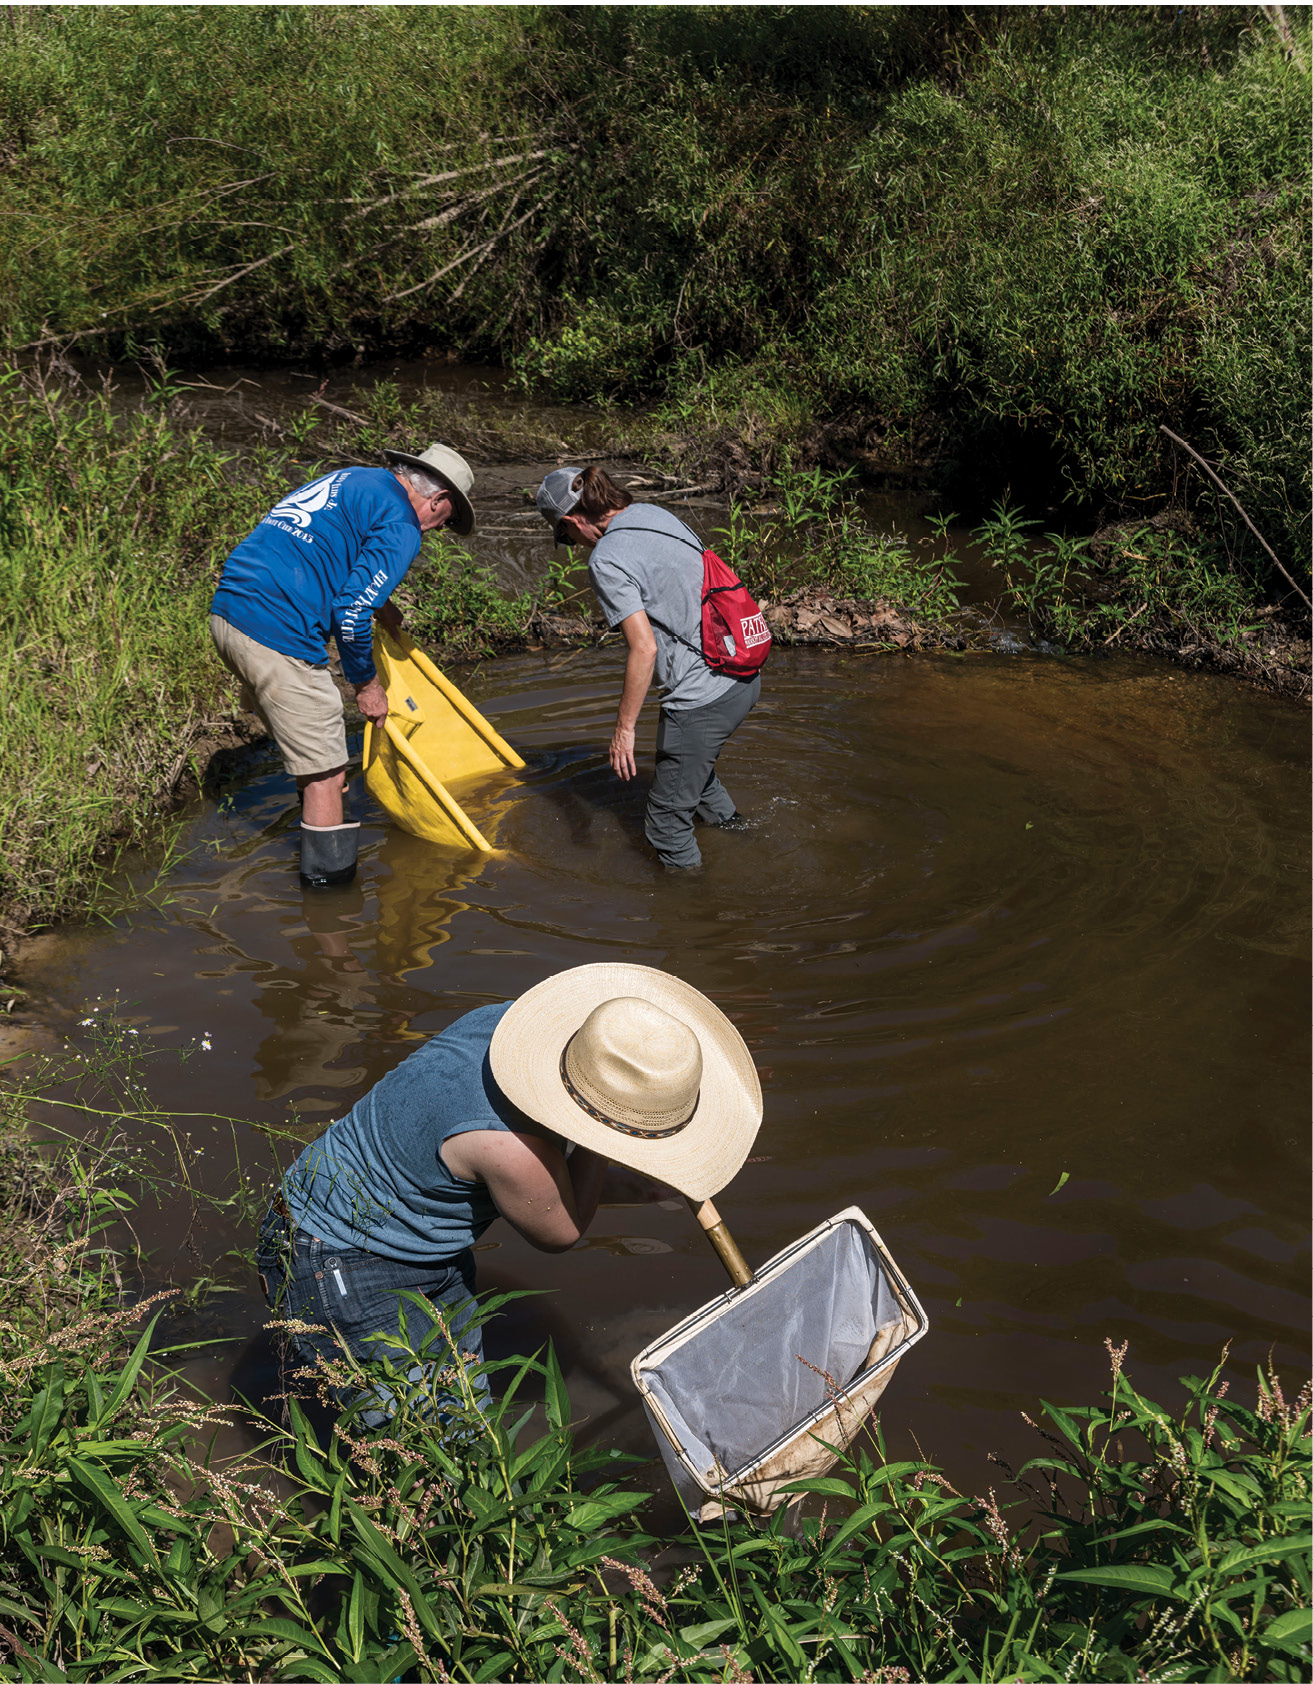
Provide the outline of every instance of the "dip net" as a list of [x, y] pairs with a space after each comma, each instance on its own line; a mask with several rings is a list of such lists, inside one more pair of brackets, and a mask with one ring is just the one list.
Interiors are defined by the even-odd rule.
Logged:
[[685, 1506], [702, 1521], [730, 1508], [765, 1516], [790, 1499], [779, 1487], [826, 1472], [859, 1432], [902, 1356], [929, 1328], [923, 1309], [864, 1213], [850, 1206], [769, 1260], [746, 1287], [731, 1290], [699, 1309], [637, 1356], [631, 1369], [667, 1470]]

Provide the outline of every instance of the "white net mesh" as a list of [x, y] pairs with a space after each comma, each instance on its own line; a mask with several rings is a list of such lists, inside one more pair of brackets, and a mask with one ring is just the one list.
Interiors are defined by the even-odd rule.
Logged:
[[[690, 1506], [755, 1464], [836, 1400], [865, 1369], [879, 1333], [905, 1319], [868, 1225], [843, 1213], [811, 1243], [805, 1240], [760, 1271], [753, 1285], [727, 1302], [717, 1300], [643, 1353], [633, 1364], [659, 1447], [677, 1489]], [[701, 1483], [701, 1491], [652, 1415], [647, 1393], [655, 1401]], [[894, 1339], [886, 1353], [891, 1356], [908, 1340]]]

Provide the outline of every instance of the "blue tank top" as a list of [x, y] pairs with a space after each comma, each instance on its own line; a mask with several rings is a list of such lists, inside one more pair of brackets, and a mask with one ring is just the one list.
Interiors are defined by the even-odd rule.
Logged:
[[360, 1249], [403, 1263], [428, 1264], [450, 1258], [474, 1243], [498, 1213], [485, 1184], [453, 1177], [439, 1154], [443, 1142], [459, 1134], [481, 1130], [536, 1132], [534, 1125], [500, 1092], [491, 1074], [488, 1050], [493, 1033], [510, 1002], [476, 1008], [427, 1042], [365, 1094], [350, 1112], [305, 1149], [284, 1176], [283, 1195], [295, 1226], [336, 1247]]

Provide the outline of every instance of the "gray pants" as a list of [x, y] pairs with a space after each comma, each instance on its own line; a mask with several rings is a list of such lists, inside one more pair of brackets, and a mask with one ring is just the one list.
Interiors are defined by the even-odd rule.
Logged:
[[759, 673], [751, 680], [737, 680], [732, 691], [711, 703], [695, 709], [661, 710], [658, 723], [655, 772], [646, 810], [645, 833], [664, 865], [682, 867], [697, 866], [702, 859], [693, 831], [694, 814], [709, 823], [722, 823], [734, 814], [736, 805], [714, 772], [719, 752], [759, 699], [761, 682]]

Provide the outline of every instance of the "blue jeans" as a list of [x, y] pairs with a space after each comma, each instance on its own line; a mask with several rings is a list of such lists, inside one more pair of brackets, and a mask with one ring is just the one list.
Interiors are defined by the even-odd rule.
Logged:
[[[475, 1265], [471, 1249], [430, 1265], [402, 1264], [363, 1250], [334, 1246], [291, 1226], [275, 1206], [267, 1213], [257, 1241], [257, 1265], [267, 1300], [276, 1316], [303, 1325], [286, 1334], [296, 1365], [313, 1368], [323, 1361], [342, 1363], [345, 1354], [359, 1362], [390, 1361], [404, 1371], [409, 1386], [425, 1388], [423, 1394], [410, 1393], [413, 1407], [442, 1417], [473, 1402], [486, 1409], [490, 1397], [485, 1376], [480, 1372], [461, 1385], [452, 1342], [466, 1361], [483, 1361], [481, 1328], [468, 1325], [477, 1308], [474, 1298]], [[396, 1387], [377, 1381], [370, 1386], [331, 1384], [329, 1389], [341, 1408], [363, 1398], [372, 1402], [359, 1417], [366, 1426], [378, 1427], [396, 1411]], [[405, 1317], [405, 1344], [419, 1360], [376, 1336], [383, 1335], [400, 1341]], [[418, 1293], [434, 1312], [400, 1296], [403, 1292]]]

